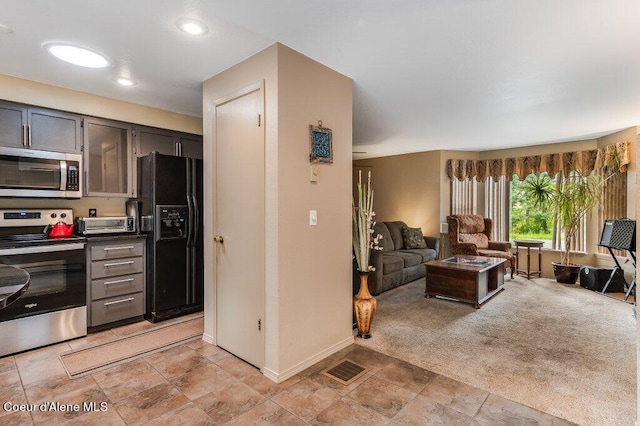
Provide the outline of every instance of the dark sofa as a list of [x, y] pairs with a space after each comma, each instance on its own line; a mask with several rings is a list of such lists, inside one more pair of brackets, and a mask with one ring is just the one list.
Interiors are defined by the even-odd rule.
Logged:
[[[383, 237], [378, 243], [382, 250], [372, 250], [370, 261], [375, 270], [369, 274], [368, 281], [370, 294], [377, 295], [383, 292], [426, 276], [426, 269], [424, 263], [438, 258], [439, 251], [439, 239], [435, 237], [424, 237], [418, 228], [409, 228], [403, 221], [377, 222], [374, 227], [374, 235], [379, 234]], [[423, 248], [407, 248], [406, 242], [411, 243], [411, 247], [420, 245], [410, 236], [415, 236], [418, 231], [424, 240]]]

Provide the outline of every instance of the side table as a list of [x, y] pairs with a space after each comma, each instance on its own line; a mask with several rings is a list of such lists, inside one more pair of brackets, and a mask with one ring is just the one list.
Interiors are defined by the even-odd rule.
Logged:
[[[516, 251], [516, 273], [519, 275], [526, 276], [528, 280], [533, 275], [538, 275], [540, 278], [542, 274], [542, 252], [541, 252], [544, 242], [537, 240], [514, 240], [515, 247]], [[538, 248], [538, 270], [531, 272], [530, 268], [531, 266], [530, 258], [531, 256], [531, 248]], [[527, 254], [526, 270], [520, 269], [519, 265], [520, 261], [519, 248], [521, 247], [526, 248]]]

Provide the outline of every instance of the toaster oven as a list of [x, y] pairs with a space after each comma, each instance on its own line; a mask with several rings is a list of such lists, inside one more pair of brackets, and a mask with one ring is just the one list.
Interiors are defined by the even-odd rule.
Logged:
[[76, 232], [82, 235], [92, 235], [118, 233], [132, 233], [136, 232], [135, 221], [133, 217], [125, 216], [119, 217], [78, 217], [76, 225]]

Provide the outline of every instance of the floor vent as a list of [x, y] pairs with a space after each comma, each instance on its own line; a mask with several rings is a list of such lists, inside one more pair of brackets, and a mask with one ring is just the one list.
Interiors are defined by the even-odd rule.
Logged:
[[343, 385], [347, 385], [351, 383], [360, 377], [366, 372], [366, 368], [353, 362], [348, 360], [344, 360], [338, 364], [324, 371], [323, 370], [323, 374], [343, 384]]

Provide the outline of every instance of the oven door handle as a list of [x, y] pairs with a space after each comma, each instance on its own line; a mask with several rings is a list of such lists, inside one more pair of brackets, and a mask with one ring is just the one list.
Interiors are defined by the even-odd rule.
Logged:
[[17, 255], [25, 254], [42, 253], [59, 252], [64, 251], [79, 250], [83, 250], [85, 246], [85, 243], [74, 243], [70, 244], [63, 244], [39, 246], [23, 247], [3, 249], [0, 249], [0, 256]]

